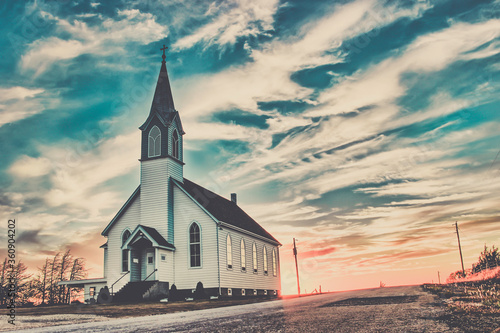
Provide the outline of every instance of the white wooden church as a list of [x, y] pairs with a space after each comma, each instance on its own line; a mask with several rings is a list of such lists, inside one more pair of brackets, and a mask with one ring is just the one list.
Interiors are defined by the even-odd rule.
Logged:
[[200, 281], [209, 296], [279, 295], [281, 287], [280, 281], [279, 242], [237, 205], [236, 194], [231, 194], [231, 201], [183, 177], [183, 138], [184, 132], [179, 113], [174, 106], [165, 60], [165, 50], [163, 49], [163, 59], [150, 112], [145, 122], [139, 127], [141, 131], [140, 184], [102, 232], [108, 241], [101, 246], [104, 250], [104, 278], [62, 282], [70, 286], [85, 288], [85, 299], [97, 298], [97, 294], [105, 285], [117, 299], [130, 299], [127, 294], [147, 298], [153, 291], [166, 295], [173, 284], [184, 297], [189, 297]]

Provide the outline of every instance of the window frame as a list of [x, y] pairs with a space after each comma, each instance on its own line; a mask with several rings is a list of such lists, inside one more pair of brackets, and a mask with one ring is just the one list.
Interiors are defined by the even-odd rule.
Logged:
[[[122, 273], [130, 271], [129, 262], [130, 261], [129, 254], [129, 250], [127, 249], [122, 249], [122, 265], [121, 270], [122, 268]], [[131, 235], [131, 233], [130, 229], [126, 228], [122, 233], [121, 238], [122, 242], [122, 246], [123, 246]], [[128, 232], [128, 236], [126, 238], [125, 236]], [[126, 269], [124, 269], [125, 267], [126, 265]]]
[[177, 129], [174, 128], [173, 132], [172, 133], [172, 156], [177, 159], [180, 160], [180, 158], [179, 135]]
[[242, 238], [240, 244], [240, 261], [241, 271], [246, 273], [246, 245], [244, 239], [245, 238]]
[[264, 275], [268, 275], [268, 262], [267, 249], [265, 245], [263, 247], [263, 269]]
[[[198, 269], [202, 268], [202, 230], [200, 224], [195, 221], [194, 221], [189, 225], [188, 230], [188, 254], [189, 252], [188, 259], [188, 267], [191, 269]], [[192, 253], [192, 245], [194, 245], [198, 247], [199, 265], [193, 266], [192, 259], [193, 254]], [[198, 235], [199, 239], [198, 242], [192, 242], [191, 237], [191, 230], [194, 225], [198, 228]]]
[[232, 271], [233, 267], [232, 248], [232, 239], [229, 233], [228, 232], [226, 239], [226, 257], [227, 269]]
[[253, 272], [254, 274], [258, 274], [258, 264], [257, 251], [257, 247], [255, 242], [253, 242], [252, 249], [252, 256], [253, 268]]
[[[161, 156], [161, 131], [158, 126], [154, 125], [150, 130], [148, 134], [148, 156], [149, 158]], [[158, 134], [154, 137], [152, 136], [152, 132], [154, 129], [158, 130]], [[153, 151], [152, 155], [151, 153], [151, 147]], [[157, 153], [157, 149], [158, 147], [158, 151]]]

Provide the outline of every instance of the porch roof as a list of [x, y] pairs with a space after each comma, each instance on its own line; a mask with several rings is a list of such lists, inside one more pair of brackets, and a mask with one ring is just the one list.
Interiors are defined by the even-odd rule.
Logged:
[[138, 225], [124, 244], [123, 243], [122, 249], [127, 249], [133, 241], [139, 237], [143, 237], [148, 239], [152, 243], [153, 247], [157, 247], [171, 250], [175, 250], [175, 246], [167, 241], [155, 228], [149, 227], [142, 225]]
[[92, 279], [72, 280], [66, 281], [62, 281], [58, 282], [58, 285], [65, 285], [78, 288], [83, 287], [84, 287], [85, 284], [100, 283], [106, 283], [108, 279], [104, 278], [94, 278]]

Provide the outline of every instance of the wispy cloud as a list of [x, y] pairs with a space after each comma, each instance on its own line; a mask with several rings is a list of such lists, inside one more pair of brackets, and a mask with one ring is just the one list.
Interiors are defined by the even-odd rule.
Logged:
[[[106, 209], [119, 205], [119, 199], [121, 195], [111, 189], [104, 190], [102, 185], [108, 181], [127, 174], [132, 170], [137, 170], [137, 162], [138, 150], [129, 148], [136, 146], [137, 134], [133, 133], [127, 135], [119, 136], [95, 143], [89, 142], [84, 143], [67, 141], [65, 145], [59, 146], [39, 146], [39, 150], [42, 156], [35, 158], [28, 156], [23, 156], [13, 163], [9, 172], [20, 180], [46, 176], [51, 185], [45, 189], [37, 189], [24, 186], [24, 190], [33, 190], [51, 207], [64, 207], [70, 211], [76, 209], [82, 212], [87, 212], [94, 216], [102, 218], [103, 212], [107, 213]], [[88, 149], [87, 145], [96, 145], [94, 149]], [[99, 185], [101, 190], [95, 191]]]
[[[386, 60], [374, 67], [351, 78], [346, 78], [344, 82], [322, 93], [318, 100], [326, 106], [314, 110], [309, 113], [310, 116], [319, 116], [353, 111], [365, 106], [378, 105], [393, 101], [398, 97], [407, 92], [400, 80], [402, 74], [408, 72], [418, 72], [437, 71], [443, 69], [452, 62], [471, 57], [469, 52], [492, 41], [500, 35], [500, 20], [491, 20], [486, 22], [477, 24], [458, 23], [447, 29], [421, 37], [411, 44], [400, 57]], [[474, 54], [478, 57], [489, 56], [493, 53], [498, 55], [499, 49]]]
[[[296, 179], [301, 179], [301, 175], [306, 175], [309, 179], [308, 183], [312, 184], [309, 171], [312, 167], [319, 176], [323, 170], [330, 170], [332, 174], [352, 173], [356, 164], [348, 163], [352, 156], [357, 155], [366, 148], [373, 149], [381, 149], [388, 140], [385, 132], [458, 111], [472, 103], [466, 100], [451, 99], [441, 95], [427, 109], [414, 113], [406, 113], [396, 104], [399, 97], [407, 93], [406, 89], [400, 82], [400, 77], [404, 72], [411, 71], [429, 70], [437, 71], [454, 61], [460, 60], [460, 55], [481, 46], [495, 38], [498, 34], [499, 21], [493, 20], [477, 25], [459, 24], [443, 31], [417, 40], [399, 58], [387, 60], [352, 77], [320, 94], [321, 106], [305, 114], [312, 116], [350, 112], [365, 107], [370, 107], [354, 118], [334, 117], [324, 120], [313, 130], [304, 130], [295, 136], [284, 140], [273, 150], [263, 150], [258, 161], [261, 171], [267, 165], [275, 165], [272, 170], [280, 169], [280, 172], [263, 171], [268, 174], [269, 180], [292, 176]], [[338, 188], [350, 185], [348, 179], [379, 181], [375, 166], [381, 166], [380, 161], [374, 160], [366, 164], [366, 174], [355, 173], [354, 177], [328, 177], [330, 183], [335, 183]], [[421, 154], [418, 148], [404, 148], [400, 150], [396, 149], [385, 152], [391, 160], [394, 156], [417, 156]], [[252, 166], [245, 170], [245, 165], [235, 172], [240, 178], [244, 172], [255, 172], [255, 156], [252, 156]], [[351, 143], [357, 144], [341, 149], [342, 155], [322, 152]], [[439, 50], [444, 49], [453, 51], [436, 57], [433, 48]], [[319, 178], [320, 188], [326, 189], [328, 184]], [[285, 161], [296, 161], [293, 168], [288, 168]], [[332, 169], [335, 165], [340, 166], [346, 163], [342, 170]], [[263, 182], [267, 179], [261, 175], [256, 182]], [[428, 62], [424, 59], [429, 54], [433, 55]], [[462, 32], [467, 37], [461, 39]], [[304, 163], [300, 160], [304, 158], [308, 158]]]
[[[384, 8], [374, 1], [361, 0], [351, 3], [341, 7], [315, 24], [308, 25], [297, 40], [275, 41], [264, 46], [262, 50], [253, 50], [251, 54], [253, 61], [240, 67], [231, 68], [217, 74], [194, 77], [184, 80], [179, 84], [183, 88], [177, 99], [184, 112], [184, 118], [197, 118], [202, 115], [221, 110], [236, 108], [262, 114], [258, 107], [257, 101], [291, 100], [295, 101], [300, 100], [309, 101], [314, 104], [310, 99], [313, 90], [302, 86], [291, 80], [291, 74], [301, 69], [334, 63], [342, 62], [342, 54], [327, 52], [340, 46], [343, 40], [348, 39], [371, 30], [380, 28], [404, 17], [415, 17], [421, 14], [422, 7], [417, 7], [413, 10], [399, 10], [395, 7]], [[284, 130], [283, 126], [290, 128], [298, 122], [306, 124], [311, 121], [284, 117], [273, 114], [278, 119], [270, 124], [275, 125], [280, 130]], [[373, 18], [368, 14], [383, 11], [392, 15], [380, 15]], [[195, 99], [190, 98], [194, 95], [199, 97]], [[271, 128], [270, 133], [275, 129]]]
[[102, 19], [99, 25], [90, 25], [83, 21], [78, 20], [68, 21], [44, 12], [44, 15], [54, 21], [61, 35], [69, 35], [69, 37], [52, 36], [35, 40], [21, 59], [21, 68], [26, 71], [33, 71], [35, 76], [38, 76], [46, 71], [54, 64], [78, 57], [83, 54], [90, 54], [102, 56], [107, 55], [115, 55], [124, 51], [124, 42], [134, 42], [142, 44], [147, 44], [166, 37], [168, 29], [157, 23], [154, 16], [149, 13], [143, 13], [136, 9], [118, 11], [118, 19], [107, 18]]
[[13, 86], [15, 87], [4, 88], [0, 88], [0, 126], [26, 118], [41, 112], [47, 108], [50, 108], [56, 106], [58, 102], [58, 98], [56, 96], [52, 96], [43, 89], [39, 88], [27, 88], [19, 86]]
[[202, 43], [206, 46], [215, 45], [224, 46], [234, 44], [241, 37], [254, 37], [273, 29], [274, 16], [279, 6], [279, 1], [273, 0], [261, 0], [255, 1], [241, 0], [235, 1], [226, 1], [219, 3], [213, 2], [208, 9], [205, 15], [210, 18], [209, 22], [196, 30], [195, 32], [180, 39], [172, 47], [182, 49], [190, 48], [198, 43]]

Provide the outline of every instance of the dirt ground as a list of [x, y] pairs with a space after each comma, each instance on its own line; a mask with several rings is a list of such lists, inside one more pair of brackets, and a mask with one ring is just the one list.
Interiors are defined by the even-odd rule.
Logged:
[[249, 298], [245, 299], [214, 300], [210, 301], [206, 300], [189, 302], [176, 302], [164, 303], [156, 302], [136, 304], [99, 304], [89, 305], [81, 304], [20, 308], [16, 308], [16, 314], [15, 327], [7, 322], [7, 310], [2, 308], [0, 311], [0, 318], [6, 318], [0, 322], [0, 331], [14, 330], [68, 324], [82, 323], [108, 320], [112, 318], [117, 318], [138, 317], [163, 314], [189, 311], [263, 302], [277, 299], [275, 298]]
[[[93, 321], [89, 317], [85, 323], [65, 325], [58, 323], [51, 323], [55, 326], [43, 327], [25, 331], [37, 333], [48, 332], [52, 333], [107, 332], [220, 332], [335, 332], [349, 333], [372, 332], [463, 332], [456, 328], [452, 329], [440, 318], [449, 312], [446, 307], [441, 305], [437, 296], [424, 291], [419, 285], [350, 291], [306, 297], [283, 299], [273, 301], [213, 308], [205, 308], [200, 310], [152, 315], [142, 314], [137, 317], [117, 318], [100, 317]], [[154, 309], [157, 305], [149, 304], [137, 306], [143, 313], [147, 309]], [[176, 306], [179, 310], [187, 303], [183, 302]], [[202, 307], [206, 307], [201, 303], [190, 303]], [[34, 327], [32, 322], [28, 325], [22, 328]], [[67, 316], [78, 316], [75, 314], [67, 314]], [[167, 304], [166, 307], [177, 304]], [[24, 316], [18, 316], [21, 321]], [[122, 307], [121, 311], [128, 311]], [[109, 310], [114, 306], [109, 306]]]
[[[342, 292], [308, 297], [280, 299], [274, 302], [258, 298], [189, 302], [124, 304], [59, 306], [17, 309], [16, 316], [16, 326], [9, 325], [6, 320], [0, 322], [0, 331], [35, 328], [35, 332], [77, 332], [86, 331], [101, 332], [145, 331], [152, 332], [177, 331], [184, 332], [351, 332], [500, 332], [500, 303], [497, 298], [496, 286], [490, 287], [467, 285], [426, 285], [422, 286], [394, 287]], [[6, 315], [6, 310], [2, 309], [0, 313]]]

